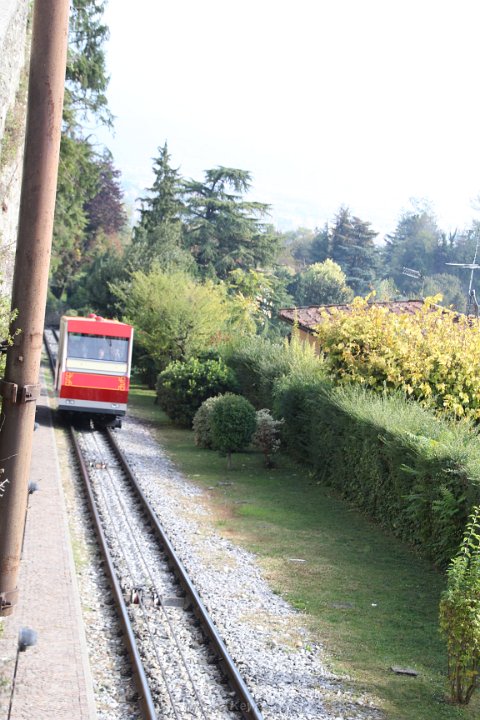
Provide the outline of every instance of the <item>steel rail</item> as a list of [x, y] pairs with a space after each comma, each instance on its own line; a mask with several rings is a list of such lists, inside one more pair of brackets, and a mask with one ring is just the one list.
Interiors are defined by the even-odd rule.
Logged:
[[240, 702], [231, 709], [240, 712], [246, 720], [264, 720], [262, 715], [219, 634], [187, 572], [164, 531], [157, 516], [138, 483], [121, 449], [117, 443], [111, 430], [106, 427], [106, 431], [116, 455], [123, 469], [141, 501], [147, 515], [148, 519], [168, 557], [169, 563], [180, 584], [185, 592], [193, 611], [199, 620], [205, 632], [218, 659], [218, 663]]
[[[54, 356], [51, 346], [47, 338], [46, 332], [44, 329], [44, 342], [47, 352], [52, 372], [55, 372], [56, 356]], [[56, 330], [49, 328], [54, 336], [57, 336]], [[58, 335], [56, 338], [58, 342]]]
[[[138, 703], [144, 720], [157, 720], [157, 717], [147, 678], [136, 644], [135, 638], [123, 596], [108, 549], [105, 535], [102, 528], [100, 518], [96, 506], [87, 468], [74, 430], [71, 425], [69, 428], [74, 448], [87, 494], [87, 499], [97, 538], [105, 563], [105, 567], [113, 596], [115, 600], [121, 626], [132, 666], [134, 681], [139, 697]], [[54, 371], [56, 360], [46, 334], [44, 331], [44, 340], [52, 371]], [[58, 340], [58, 333], [52, 328], [53, 335]]]
[[87, 468], [85, 464], [79, 444], [74, 429], [70, 427], [71, 436], [87, 492], [88, 505], [94, 522], [95, 530], [105, 563], [107, 575], [115, 602], [133, 670], [134, 681], [139, 695], [138, 703], [144, 720], [158, 720], [144, 667], [137, 648], [135, 637], [130, 621], [127, 609], [110, 554], [108, 550], [106, 538], [101, 525], [101, 521], [97, 510]]
[[[205, 607], [160, 523], [158, 518], [138, 483], [111, 430], [106, 427], [106, 432], [119, 462], [143, 505], [149, 521], [167, 556], [171, 567], [185, 593], [193, 612], [199, 620], [217, 657], [219, 666], [237, 696], [237, 701], [231, 709], [240, 712], [246, 720], [263, 720], [263, 716], [257, 706]], [[152, 711], [155, 713], [144, 669], [139, 657], [124, 600], [106, 544], [106, 540], [101, 525], [88, 476], [88, 472], [74, 430], [70, 428], [77, 457], [86, 481], [88, 503], [95, 521], [96, 532], [106, 560], [110, 583], [121, 614], [121, 620], [128, 646], [138, 659], [141, 668], [134, 678], [145, 683], [138, 691], [140, 698], [150, 698]], [[56, 364], [46, 338], [44, 338], [52, 367]], [[145, 715], [146, 720], [156, 720], [156, 714], [150, 716]]]

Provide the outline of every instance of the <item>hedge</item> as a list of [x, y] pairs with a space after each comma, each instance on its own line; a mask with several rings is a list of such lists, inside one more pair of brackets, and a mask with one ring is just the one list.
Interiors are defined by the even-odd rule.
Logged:
[[224, 359], [236, 370], [241, 392], [255, 405], [272, 408], [276, 417], [285, 419], [282, 435], [287, 451], [312, 470], [317, 479], [333, 487], [354, 505], [430, 558], [440, 567], [445, 567], [457, 552], [471, 508], [480, 501], [480, 445], [477, 431], [471, 422], [440, 417], [403, 394], [379, 393], [355, 384], [336, 386], [328, 378], [324, 362], [311, 357], [309, 348], [303, 350], [298, 339], [286, 347], [257, 338], [252, 343], [231, 349]]
[[399, 396], [382, 396], [355, 386], [333, 388], [321, 380], [307, 383], [293, 374], [276, 381], [275, 415], [285, 418], [284, 435], [288, 449], [297, 459], [311, 467], [317, 479], [334, 487], [349, 501], [404, 540], [417, 547], [439, 566], [446, 566], [458, 549], [471, 508], [480, 498], [480, 449], [477, 432], [472, 425], [438, 418], [415, 403]]

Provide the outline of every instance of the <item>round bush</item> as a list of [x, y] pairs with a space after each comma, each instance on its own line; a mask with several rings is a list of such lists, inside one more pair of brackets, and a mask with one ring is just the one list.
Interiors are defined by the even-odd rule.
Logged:
[[221, 396], [217, 396], [206, 399], [197, 411], [193, 419], [194, 441], [196, 446], [205, 449], [212, 449], [211, 428], [211, 415], [215, 404]]
[[159, 374], [157, 382], [157, 390], [158, 403], [174, 423], [185, 426], [191, 426], [194, 415], [204, 400], [210, 397], [230, 391], [235, 390], [237, 385], [234, 373], [221, 359], [215, 360], [200, 360], [196, 358], [192, 358], [184, 362], [176, 361], [169, 364], [164, 371]]
[[227, 454], [229, 468], [231, 460], [231, 453], [245, 448], [250, 442], [256, 427], [256, 413], [252, 404], [244, 397], [232, 394], [226, 394], [216, 400], [211, 413], [210, 422], [212, 447]]

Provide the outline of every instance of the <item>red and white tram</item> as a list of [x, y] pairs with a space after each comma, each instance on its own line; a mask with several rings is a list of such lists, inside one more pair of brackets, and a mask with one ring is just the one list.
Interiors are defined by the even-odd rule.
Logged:
[[61, 318], [55, 377], [55, 385], [59, 410], [81, 413], [100, 422], [120, 425], [119, 418], [126, 414], [131, 367], [133, 328], [127, 324], [92, 315], [86, 318], [65, 316]]

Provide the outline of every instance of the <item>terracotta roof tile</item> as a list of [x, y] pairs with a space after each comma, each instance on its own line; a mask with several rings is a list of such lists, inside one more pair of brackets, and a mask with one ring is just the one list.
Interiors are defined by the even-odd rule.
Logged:
[[[279, 310], [279, 317], [284, 320], [292, 324], [296, 321], [301, 329], [308, 331], [312, 331], [317, 325], [323, 321], [321, 313], [332, 314], [332, 310], [339, 310], [347, 313], [351, 311], [351, 305], [345, 304], [340, 305], [327, 305], [285, 308]], [[370, 304], [373, 305], [386, 307], [392, 312], [399, 314], [414, 314], [420, 311], [424, 304], [422, 300], [408, 300], [406, 301], [374, 302]]]

